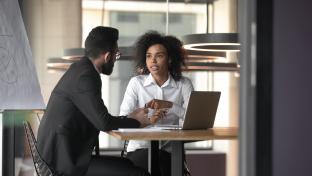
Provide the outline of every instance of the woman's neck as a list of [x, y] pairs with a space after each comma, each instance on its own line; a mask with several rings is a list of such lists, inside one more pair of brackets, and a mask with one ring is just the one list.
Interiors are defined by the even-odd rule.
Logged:
[[158, 86], [161, 87], [168, 79], [169, 77], [167, 72], [166, 74], [158, 75], [152, 75]]

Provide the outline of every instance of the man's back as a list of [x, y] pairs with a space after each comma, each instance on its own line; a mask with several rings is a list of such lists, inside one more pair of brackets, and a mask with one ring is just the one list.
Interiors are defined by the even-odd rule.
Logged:
[[110, 27], [99, 26], [92, 29], [88, 35], [85, 42], [85, 57], [74, 63], [62, 77], [52, 92], [47, 108], [38, 130], [38, 148], [39, 152], [48, 165], [60, 175], [65, 176], [80, 176], [85, 175], [89, 176], [118, 175], [129, 175], [133, 176], [150, 175], [144, 170], [136, 167], [128, 160], [117, 157], [93, 157], [92, 153], [99, 131], [106, 131], [119, 128], [143, 127], [149, 125], [150, 121], [146, 116], [147, 113], [145, 108], [138, 108], [127, 116], [114, 116], [110, 115], [101, 97], [101, 84], [100, 73], [108, 75], [112, 73], [115, 61], [119, 58], [117, 41], [118, 39], [118, 30]]
[[46, 162], [59, 172], [63, 172], [67, 174], [75, 175], [79, 175], [79, 173], [83, 173], [87, 169], [87, 165], [90, 159], [95, 141], [99, 131], [88, 121], [77, 107], [72, 99], [76, 91], [74, 86], [77, 86], [77, 77], [72, 77], [72, 75], [78, 72], [83, 72], [88, 70], [88, 68], [80, 65], [87, 65], [88, 63], [84, 61], [80, 61], [80, 63], [75, 63], [65, 74], [52, 92], [46, 111], [39, 127], [38, 136], [38, 147], [39, 151]]
[[58, 83], [52, 93], [45, 113], [39, 127], [38, 136], [38, 149], [45, 161], [57, 171], [65, 174], [78, 176], [83, 174], [87, 169], [99, 130], [105, 131], [118, 128], [120, 126], [129, 126], [138, 127], [139, 123], [133, 120], [117, 118], [110, 115], [101, 98], [101, 82], [100, 77], [94, 68], [91, 61], [87, 58], [83, 59], [72, 65], [68, 71], [64, 75]]

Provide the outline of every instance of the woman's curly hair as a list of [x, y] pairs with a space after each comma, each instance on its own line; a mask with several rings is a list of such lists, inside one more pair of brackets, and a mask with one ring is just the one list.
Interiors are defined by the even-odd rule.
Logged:
[[182, 75], [182, 67], [185, 66], [185, 52], [183, 48], [183, 44], [180, 40], [173, 36], [166, 36], [162, 35], [156, 31], [149, 31], [140, 37], [137, 41], [135, 45], [136, 49], [136, 61], [137, 59], [136, 71], [138, 75], [143, 74], [148, 74], [150, 73], [147, 67], [146, 62], [146, 53], [149, 47], [156, 44], [160, 44], [164, 46], [166, 49], [168, 57], [169, 71], [174, 80], [180, 80], [180, 79]]

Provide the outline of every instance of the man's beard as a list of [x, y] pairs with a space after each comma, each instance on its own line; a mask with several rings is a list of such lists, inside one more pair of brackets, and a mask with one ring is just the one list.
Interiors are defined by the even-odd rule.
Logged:
[[108, 62], [102, 65], [102, 71], [101, 72], [106, 75], [110, 75], [113, 71], [114, 64], [113, 59], [114, 58], [110, 58]]

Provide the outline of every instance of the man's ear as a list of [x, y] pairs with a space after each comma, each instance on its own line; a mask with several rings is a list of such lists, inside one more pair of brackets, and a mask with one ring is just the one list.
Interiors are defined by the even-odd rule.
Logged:
[[103, 54], [102, 52], [102, 56], [104, 59], [105, 63], [107, 63], [109, 61], [110, 57], [109, 57], [111, 53], [109, 52], [104, 52]]

